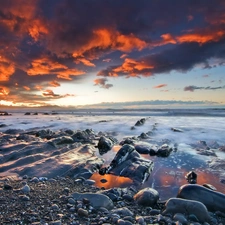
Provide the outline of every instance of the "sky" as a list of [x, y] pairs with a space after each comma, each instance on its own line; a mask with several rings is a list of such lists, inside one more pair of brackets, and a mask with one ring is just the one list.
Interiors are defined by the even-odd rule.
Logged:
[[162, 105], [167, 106], [175, 105], [200, 106], [225, 106], [225, 0], [172, 0], [168, 1], [162, 0], [6, 0], [0, 0], [0, 106], [27, 106], [32, 107], [54, 105], [62, 106], [111, 105], [135, 107], [140, 106], [149, 107]]

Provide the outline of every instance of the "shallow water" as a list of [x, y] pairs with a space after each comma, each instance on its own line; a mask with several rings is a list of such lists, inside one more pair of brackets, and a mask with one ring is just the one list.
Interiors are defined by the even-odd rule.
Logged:
[[[178, 145], [178, 150], [166, 158], [143, 156], [149, 158], [155, 162], [154, 169], [147, 182], [143, 184], [143, 187], [152, 187], [158, 190], [162, 199], [166, 199], [169, 197], [176, 196], [178, 189], [181, 185], [186, 184], [185, 176], [187, 172], [194, 170], [198, 175], [198, 184], [208, 183], [212, 184], [220, 191], [224, 193], [224, 184], [220, 183], [220, 176], [209, 169], [208, 162], [214, 157], [198, 155], [195, 149], [191, 148], [191, 144], [201, 141], [206, 141], [207, 144], [216, 142], [221, 146], [225, 145], [224, 133], [225, 127], [225, 114], [223, 110], [193, 111], [189, 110], [149, 111], [98, 111], [60, 112], [56, 115], [44, 115], [40, 113], [37, 115], [24, 115], [24, 112], [12, 112], [12, 116], [0, 116], [0, 125], [5, 123], [5, 127], [1, 126], [0, 131], [4, 131], [8, 129], [21, 129], [25, 130], [42, 129], [49, 129], [55, 131], [60, 129], [83, 130], [92, 128], [95, 133], [102, 132], [106, 132], [114, 136], [120, 141], [126, 137], [139, 136], [142, 132], [154, 131], [150, 139], [144, 140], [151, 143], [167, 139]], [[95, 179], [98, 186], [108, 188], [118, 186], [122, 187], [131, 185], [131, 181], [127, 178], [116, 177], [111, 175], [102, 176], [95, 174], [91, 177]], [[147, 118], [145, 124], [133, 130], [130, 129], [140, 118]], [[106, 160], [106, 165], [110, 163], [114, 156], [116, 151], [112, 151], [103, 156]], [[225, 153], [221, 152], [217, 149], [215, 151], [218, 157], [225, 160]], [[183, 132], [173, 132], [170, 128], [177, 128]], [[99, 181], [104, 178], [109, 182], [103, 183]]]

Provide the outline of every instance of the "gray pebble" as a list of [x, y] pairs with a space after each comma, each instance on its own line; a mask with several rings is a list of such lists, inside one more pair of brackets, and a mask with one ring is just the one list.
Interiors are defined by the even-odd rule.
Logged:
[[77, 212], [78, 216], [84, 217], [88, 217], [88, 211], [82, 208], [79, 208]]
[[178, 221], [183, 224], [186, 224], [187, 222], [187, 220], [185, 216], [183, 216], [185, 215], [181, 213], [177, 213], [173, 216], [173, 220]]
[[19, 196], [20, 200], [25, 201], [29, 201], [30, 200], [29, 196], [23, 195], [21, 195]]
[[73, 205], [77, 202], [72, 198], [69, 198], [68, 200], [68, 204], [69, 203]]
[[36, 177], [34, 177], [29, 181], [31, 182], [38, 183], [39, 181], [40, 180]]
[[30, 188], [27, 184], [21, 188], [21, 191], [26, 194], [30, 192]]
[[54, 211], [58, 211], [59, 210], [59, 206], [57, 204], [53, 204], [51, 207], [52, 210]]

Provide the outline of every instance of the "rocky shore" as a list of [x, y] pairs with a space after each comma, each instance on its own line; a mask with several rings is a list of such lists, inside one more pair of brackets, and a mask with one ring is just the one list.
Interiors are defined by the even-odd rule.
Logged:
[[[66, 129], [54, 131], [49, 129], [40, 129], [34, 128], [29, 130], [17, 129], [7, 129], [7, 124], [0, 124], [5, 130], [0, 133], [0, 215], [0, 224], [75, 224], [104, 224], [127, 225], [132, 224], [149, 225], [153, 224], [158, 225], [225, 225], [225, 194], [218, 192], [211, 184], [197, 185], [197, 174], [191, 172], [187, 178], [189, 184], [183, 185], [179, 188], [176, 196], [162, 201], [157, 188], [143, 186], [152, 174], [154, 167], [153, 157], [163, 158], [165, 162], [170, 160], [171, 153], [175, 159], [178, 155], [179, 145], [171, 140], [165, 139], [158, 141], [154, 140], [154, 133], [157, 129], [157, 124], [153, 124], [152, 128], [147, 132], [142, 132], [139, 136], [127, 137], [119, 141], [114, 137], [113, 133], [101, 132], [95, 133], [92, 129], [80, 130], [74, 130]], [[216, 171], [220, 171], [220, 176], [223, 178], [224, 160], [217, 157], [217, 151], [224, 151], [224, 147], [215, 142], [211, 143], [200, 141], [191, 145], [199, 155], [214, 157], [209, 166]], [[97, 173], [103, 175], [107, 174], [131, 179], [132, 183], [125, 188], [117, 187], [106, 189], [96, 186], [96, 180], [92, 180], [92, 175]], [[139, 120], [129, 129], [133, 130], [146, 123], [147, 118]], [[181, 129], [171, 128], [169, 132], [183, 133]], [[111, 158], [105, 163], [104, 154], [110, 154]], [[114, 145], [118, 146], [117, 151], [113, 150]], [[101, 182], [108, 182], [106, 178]], [[221, 178], [221, 185], [225, 182]]]
[[[0, 183], [0, 218], [1, 224], [52, 224], [56, 225], [65, 224], [88, 224], [92, 225], [102, 224], [107, 225], [112, 224], [125, 225], [138, 224], [142, 225], [146, 224], [163, 225], [195, 225], [204, 224], [221, 225], [225, 224], [225, 211], [208, 211], [205, 205], [199, 201], [189, 200], [182, 198], [171, 198], [167, 201], [160, 203], [158, 191], [151, 188], [146, 188], [141, 190], [137, 190], [132, 186], [128, 188], [114, 188], [106, 190], [101, 189], [94, 186], [95, 181], [88, 179], [75, 179], [67, 177], [61, 177], [48, 179], [43, 177], [38, 177], [29, 178], [24, 175], [23, 179], [17, 181], [6, 179]], [[218, 199], [214, 202], [214, 206], [218, 204], [220, 200]], [[209, 193], [205, 193], [204, 197], [211, 197]]]

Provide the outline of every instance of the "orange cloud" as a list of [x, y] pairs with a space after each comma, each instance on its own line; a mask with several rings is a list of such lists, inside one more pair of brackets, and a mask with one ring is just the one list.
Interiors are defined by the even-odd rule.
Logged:
[[201, 33], [186, 34], [176, 37], [176, 39], [179, 43], [188, 42], [196, 42], [200, 44], [204, 44], [204, 43], [212, 41], [216, 42], [225, 37], [225, 32], [224, 30], [220, 30], [218, 31], [210, 32], [199, 34]]
[[128, 76], [137, 76], [141, 70], [143, 73], [143, 75], [151, 75], [148, 73], [144, 73], [144, 70], [147, 69], [153, 69], [154, 67], [153, 65], [149, 65], [149, 64], [143, 61], [137, 61], [133, 59], [127, 58], [126, 58], [124, 62], [121, 66], [118, 67], [113, 69], [111, 75], [114, 76], [118, 76], [118, 73], [126, 73], [130, 75]]
[[61, 86], [60, 83], [56, 82], [58, 81], [52, 80], [54, 81], [49, 82], [49, 85], [53, 87], [57, 87]]
[[15, 1], [17, 2], [13, 1], [5, 7], [1, 9], [4, 15], [5, 16], [1, 19], [0, 24], [2, 24], [6, 26], [9, 30], [10, 31], [14, 33], [18, 36], [21, 36], [26, 33], [30, 35], [35, 41], [37, 41], [40, 35], [43, 34], [48, 34], [48, 30], [47, 23], [43, 21], [43, 19], [39, 17], [38, 16], [38, 9], [37, 5], [38, 1], [34, 0], [32, 1], [20, 0]]
[[28, 91], [30, 90], [30, 87], [26, 86], [23, 86], [24, 89]]
[[10, 77], [15, 71], [15, 67], [13, 63], [12, 63], [8, 60], [2, 56], [0, 56], [0, 81], [8, 81]]
[[156, 88], [162, 88], [168, 85], [166, 84], [160, 84], [156, 86], [153, 87]]
[[58, 97], [59, 95], [54, 93], [52, 90], [46, 90], [41, 94], [45, 97]]
[[4, 96], [3, 97], [8, 95], [10, 92], [8, 88], [1, 86], [0, 87], [0, 96]]
[[27, 70], [27, 74], [31, 76], [42, 75], [57, 75], [58, 78], [67, 79], [67, 80], [71, 80], [70, 76], [75, 76], [84, 74], [84, 72], [80, 70], [73, 68], [75, 69], [70, 69], [65, 65], [55, 62], [50, 59], [46, 57], [44, 57], [42, 58], [33, 60], [31, 63], [32, 67], [31, 68]]
[[168, 43], [175, 44], [177, 43], [175, 39], [173, 38], [171, 34], [167, 33], [162, 35], [161, 36], [161, 37], [163, 40], [162, 44], [164, 45], [165, 44], [170, 44]]
[[35, 21], [34, 19], [30, 25], [29, 24], [28, 31], [29, 33], [32, 38], [36, 41], [38, 41], [39, 38], [41, 34], [48, 34], [48, 29], [46, 25], [43, 21], [39, 19], [35, 19]]
[[148, 44], [134, 35], [133, 34], [125, 35], [122, 34], [117, 31], [113, 30], [106, 29], [102, 28], [104, 29], [98, 29], [93, 31], [93, 35], [91, 39], [85, 44], [74, 51], [73, 56], [73, 57], [77, 57], [82, 56], [87, 52], [95, 49], [106, 50], [106, 49], [119, 50], [125, 52], [129, 52], [133, 50], [134, 49], [141, 50], [146, 47], [148, 46]]
[[92, 63], [88, 60], [84, 58], [78, 58], [78, 60], [77, 58], [75, 62], [77, 63], [81, 63], [80, 62], [87, 66], [91, 67], [95, 67], [95, 64]]

